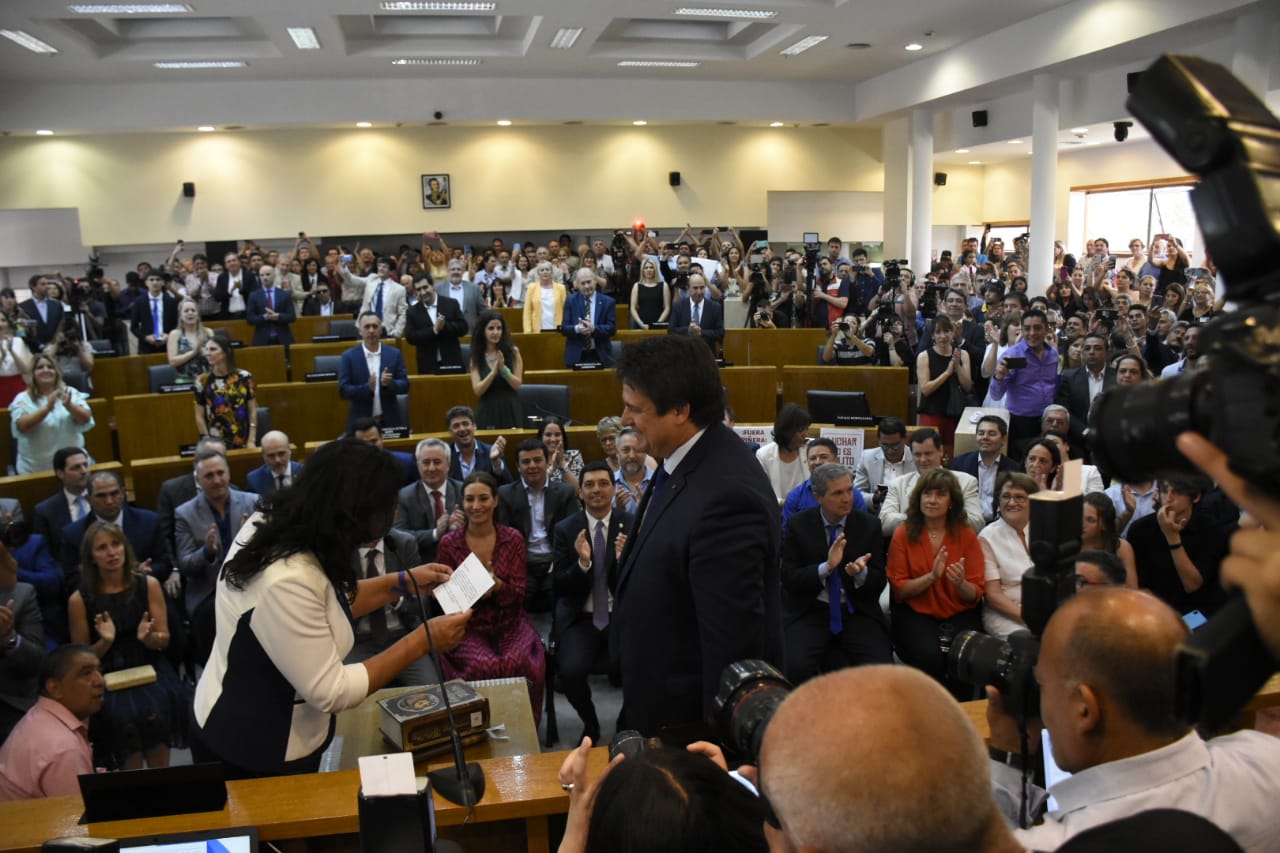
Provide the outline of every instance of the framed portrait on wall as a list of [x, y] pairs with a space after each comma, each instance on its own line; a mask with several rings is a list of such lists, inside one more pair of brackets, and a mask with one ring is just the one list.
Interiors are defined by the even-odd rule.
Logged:
[[450, 176], [446, 174], [425, 174], [421, 176], [423, 205], [423, 209], [445, 209], [451, 207], [451, 195]]

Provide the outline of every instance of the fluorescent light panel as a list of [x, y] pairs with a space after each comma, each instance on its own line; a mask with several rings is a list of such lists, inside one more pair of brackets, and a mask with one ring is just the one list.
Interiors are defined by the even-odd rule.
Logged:
[[68, 6], [69, 10], [76, 14], [91, 15], [123, 15], [146, 14], [178, 14], [189, 13], [193, 11], [193, 7], [187, 4], [173, 3], [140, 3], [136, 4], [73, 4]]
[[914, 42], [906, 45], [904, 50], [911, 51], [918, 51], [923, 49], [923, 45]]
[[400, 58], [392, 61], [392, 65], [403, 66], [472, 66], [481, 64], [481, 60], [469, 58]]
[[724, 18], [768, 19], [776, 16], [778, 12], [770, 10], [753, 10], [722, 8], [692, 7], [682, 7], [675, 10], [675, 15], [688, 16]]
[[669, 68], [694, 68], [700, 66], [701, 63], [696, 61], [650, 61], [628, 60], [618, 62], [617, 67], [646, 67]]
[[21, 30], [16, 31], [3, 29], [0, 34], [28, 50], [41, 54], [57, 54], [57, 49], [43, 41]]
[[286, 30], [297, 48], [302, 50], [319, 49], [321, 46], [313, 29], [309, 27], [290, 27]]
[[552, 39], [549, 46], [553, 49], [568, 49], [572, 47], [583, 31], [583, 28], [561, 28]]
[[437, 11], [460, 12], [493, 12], [496, 8], [496, 2], [479, 2], [475, 0], [384, 0], [379, 4], [382, 11]]
[[247, 63], [243, 61], [161, 61], [152, 63], [154, 68], [171, 70], [178, 69], [186, 70], [201, 69], [224, 69], [245, 67]]
[[43, 136], [50, 136], [54, 135], [54, 131], [46, 129], [39, 129], [35, 131], [36, 135]]
[[829, 38], [825, 35], [819, 36], [815, 35], [804, 38], [781, 51], [781, 55], [788, 56], [794, 56], [804, 52]]

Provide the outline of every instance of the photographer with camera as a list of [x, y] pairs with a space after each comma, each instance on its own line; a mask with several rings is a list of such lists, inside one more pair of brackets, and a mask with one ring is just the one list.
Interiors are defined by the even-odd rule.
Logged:
[[838, 318], [831, 326], [821, 354], [822, 362], [826, 364], [834, 363], [841, 366], [866, 366], [876, 363], [877, 350], [874, 338], [863, 339], [859, 333], [862, 325], [856, 315], [847, 314]]
[[857, 309], [864, 312], [873, 308], [873, 301], [880, 292], [885, 283], [885, 276], [882, 270], [869, 268], [867, 249], [860, 247], [852, 251], [850, 258], [852, 266], [851, 272], [850, 303], [861, 308]]
[[[1087, 829], [1152, 808], [1172, 805], [1212, 821], [1248, 851], [1280, 850], [1280, 822], [1274, 817], [1274, 803], [1280, 791], [1280, 739], [1248, 730], [1206, 741], [1175, 715], [1175, 652], [1189, 632], [1176, 612], [1148, 593], [1117, 587], [1091, 587], [1059, 606], [1045, 629], [1036, 668], [1041, 716], [1048, 731], [1056, 765], [1073, 775], [1049, 788], [1058, 805], [1039, 826], [1015, 832], [1020, 842], [1030, 849], [1051, 850]], [[997, 689], [988, 686], [988, 718], [996, 798], [1010, 819], [1014, 818], [1024, 762], [1018, 725]]]

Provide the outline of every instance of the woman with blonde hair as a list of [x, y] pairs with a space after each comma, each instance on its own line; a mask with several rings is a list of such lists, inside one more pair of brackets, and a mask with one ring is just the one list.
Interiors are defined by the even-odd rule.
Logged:
[[178, 309], [179, 323], [174, 332], [168, 336], [167, 345], [168, 363], [173, 366], [180, 381], [192, 381], [210, 369], [203, 353], [204, 346], [212, 336], [212, 331], [202, 325], [198, 304], [189, 297], [180, 301]]
[[17, 473], [21, 474], [52, 470], [53, 456], [59, 448], [71, 446], [84, 448], [84, 433], [93, 428], [95, 423], [88, 401], [88, 394], [66, 385], [57, 361], [43, 352], [32, 358], [27, 390], [19, 394], [10, 405], [11, 433], [17, 444]]
[[671, 307], [671, 297], [670, 290], [660, 276], [657, 264], [652, 258], [645, 257], [641, 263], [640, 277], [632, 288], [630, 298], [630, 312], [633, 329], [648, 329], [652, 323], [667, 322]]

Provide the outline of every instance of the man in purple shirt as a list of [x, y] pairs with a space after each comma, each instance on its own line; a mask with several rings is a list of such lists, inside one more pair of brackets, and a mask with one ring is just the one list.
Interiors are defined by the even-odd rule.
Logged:
[[1020, 447], [1021, 443], [1038, 435], [1041, 417], [1045, 408], [1054, 402], [1058, 376], [1058, 352], [1047, 343], [1049, 325], [1044, 311], [1032, 308], [1022, 314], [1022, 339], [1008, 349], [996, 368], [991, 385], [991, 397], [998, 401], [1002, 400], [1010, 413], [1010, 447]]
[[98, 656], [90, 646], [70, 644], [56, 649], [45, 658], [40, 672], [41, 694], [35, 704], [19, 722], [0, 750], [0, 801], [72, 795], [79, 793], [78, 775], [93, 772], [92, 750], [88, 737], [88, 719], [102, 707], [105, 687]]

